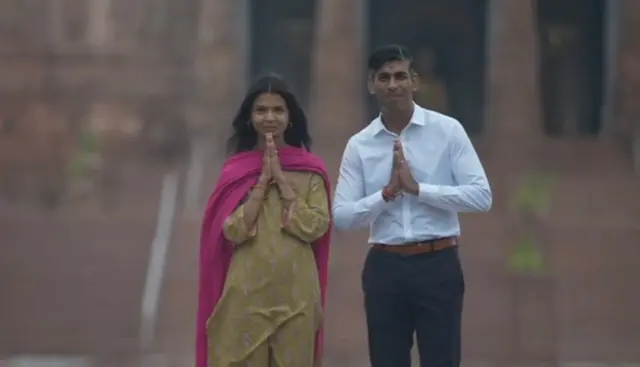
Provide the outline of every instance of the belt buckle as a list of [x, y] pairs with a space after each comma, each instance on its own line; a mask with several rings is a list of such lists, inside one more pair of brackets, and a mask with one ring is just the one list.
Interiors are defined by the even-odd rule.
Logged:
[[435, 250], [435, 244], [436, 240], [432, 240], [434, 239], [425, 241], [419, 244], [419, 247], [423, 247], [425, 246], [429, 248], [430, 249], [426, 252], [434, 252]]
[[[434, 247], [433, 241], [422, 241], [413, 244], [415, 250], [414, 251], [410, 251], [407, 255], [411, 255], [429, 253], [433, 252], [435, 250]], [[425, 250], [420, 250], [420, 249], [424, 249]]]

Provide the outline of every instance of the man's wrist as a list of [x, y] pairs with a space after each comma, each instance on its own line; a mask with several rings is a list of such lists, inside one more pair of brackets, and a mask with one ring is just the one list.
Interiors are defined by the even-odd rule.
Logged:
[[420, 186], [417, 182], [406, 189], [406, 191], [407, 193], [415, 196], [419, 196], [420, 190]]
[[398, 195], [400, 191], [391, 186], [385, 186], [382, 190], [382, 195], [383, 199], [387, 202], [393, 201]]

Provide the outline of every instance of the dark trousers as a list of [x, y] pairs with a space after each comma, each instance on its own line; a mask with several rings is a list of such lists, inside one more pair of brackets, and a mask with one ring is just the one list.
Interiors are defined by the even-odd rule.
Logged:
[[457, 247], [452, 247], [440, 251], [416, 255], [407, 255], [387, 252], [379, 249], [371, 249], [366, 258], [362, 276], [368, 334], [370, 362], [372, 367], [410, 367], [414, 332], [416, 333], [421, 367], [456, 367], [460, 366], [461, 330], [461, 318], [465, 285]]

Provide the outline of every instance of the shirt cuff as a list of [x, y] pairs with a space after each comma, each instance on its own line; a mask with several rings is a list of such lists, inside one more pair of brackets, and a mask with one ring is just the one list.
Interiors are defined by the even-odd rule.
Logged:
[[362, 202], [362, 212], [369, 212], [378, 214], [386, 208], [389, 203], [384, 200], [383, 195], [383, 190], [380, 190], [369, 196], [364, 198], [361, 202]]
[[422, 183], [420, 184], [419, 185], [419, 190], [418, 197], [423, 201], [429, 202], [428, 201], [432, 200], [438, 196], [440, 187], [436, 185]]

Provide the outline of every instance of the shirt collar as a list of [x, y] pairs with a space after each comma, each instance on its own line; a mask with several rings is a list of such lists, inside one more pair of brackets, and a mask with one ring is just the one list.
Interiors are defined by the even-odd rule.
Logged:
[[[413, 125], [424, 126], [426, 123], [426, 119], [427, 117], [424, 109], [422, 108], [414, 102], [413, 106], [414, 106], [412, 115], [408, 125]], [[381, 119], [382, 115], [380, 113], [377, 118], [372, 122], [373, 126], [373, 134], [376, 135], [382, 131], [388, 131], [383, 124]]]

